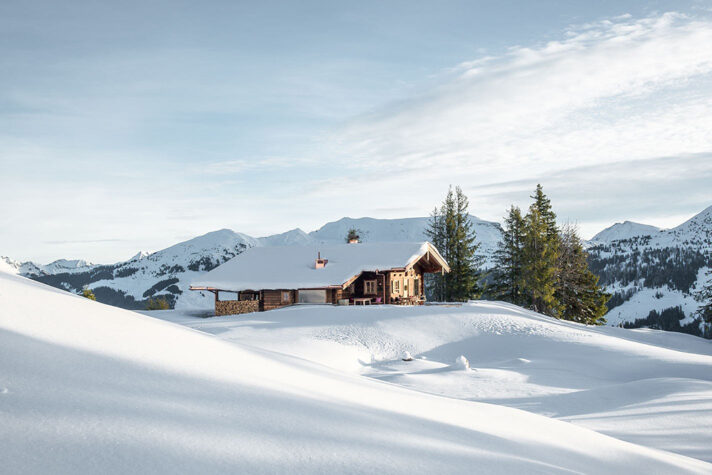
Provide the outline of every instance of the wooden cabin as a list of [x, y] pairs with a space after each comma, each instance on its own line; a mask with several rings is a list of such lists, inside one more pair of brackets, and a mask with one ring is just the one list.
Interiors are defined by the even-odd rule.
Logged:
[[296, 304], [328, 304], [355, 305], [384, 304], [419, 305], [425, 301], [424, 274], [450, 272], [450, 267], [432, 244], [424, 243], [352, 243], [346, 244], [278, 247], [253, 247], [209, 272], [191, 286], [191, 290], [212, 292], [215, 296], [215, 315], [227, 315], [269, 310]]

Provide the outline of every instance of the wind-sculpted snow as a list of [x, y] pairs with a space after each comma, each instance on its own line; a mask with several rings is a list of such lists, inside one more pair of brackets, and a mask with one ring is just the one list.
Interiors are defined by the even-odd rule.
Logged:
[[[521, 473], [525, 472], [672, 473], [703, 473], [712, 469], [711, 465], [695, 459], [624, 442], [572, 424], [502, 406], [444, 398], [328, 368], [320, 364], [252, 344], [237, 343], [71, 295], [8, 273], [0, 273], [0, 458], [7, 473], [384, 473]], [[292, 324], [273, 325], [275, 340], [283, 329], [309, 323], [292, 320]], [[193, 318], [164, 312], [186, 323]], [[392, 318], [407, 321], [407, 313]], [[273, 312], [288, 318], [291, 312]]]
[[[712, 428], [712, 344], [694, 336], [658, 331], [586, 326], [557, 320], [505, 303], [476, 302], [471, 304], [412, 307], [373, 306], [365, 307], [298, 306], [260, 314], [204, 319], [174, 312], [163, 312], [155, 315], [213, 334], [223, 339], [305, 359], [336, 369], [381, 380], [426, 393], [466, 400], [494, 403], [557, 418], [628, 441], [711, 461]], [[462, 356], [469, 361], [472, 371], [462, 372], [456, 361]], [[412, 354], [413, 361], [403, 361], [403, 354]]]

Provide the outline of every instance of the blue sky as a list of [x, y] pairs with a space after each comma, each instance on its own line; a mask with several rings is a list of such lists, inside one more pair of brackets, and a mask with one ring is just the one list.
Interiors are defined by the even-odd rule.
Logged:
[[707, 2], [209, 2], [3, 2], [0, 6], [0, 225], [0, 255], [43, 262], [62, 257], [85, 258], [104, 263], [126, 258], [140, 249], [155, 250], [208, 231], [225, 227], [257, 236], [299, 228], [309, 231], [342, 216], [404, 217], [425, 215], [441, 200], [449, 184], [460, 185], [470, 197], [473, 214], [498, 221], [512, 202], [525, 207], [534, 184], [542, 182], [562, 220], [577, 222], [585, 238], [616, 221], [630, 219], [670, 227], [712, 204], [712, 6]]

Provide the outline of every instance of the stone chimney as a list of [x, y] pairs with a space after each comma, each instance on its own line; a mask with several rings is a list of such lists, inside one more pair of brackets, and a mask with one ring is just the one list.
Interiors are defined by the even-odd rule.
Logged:
[[322, 259], [320, 253], [321, 252], [318, 252], [318, 256], [315, 262], [315, 268], [318, 269], [324, 268], [328, 262], [328, 259]]

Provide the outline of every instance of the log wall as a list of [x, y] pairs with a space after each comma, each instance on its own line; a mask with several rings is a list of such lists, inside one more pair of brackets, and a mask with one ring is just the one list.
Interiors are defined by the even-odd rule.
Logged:
[[255, 312], [259, 310], [259, 301], [241, 301], [233, 300], [231, 301], [215, 301], [215, 315], [219, 316], [241, 314]]

